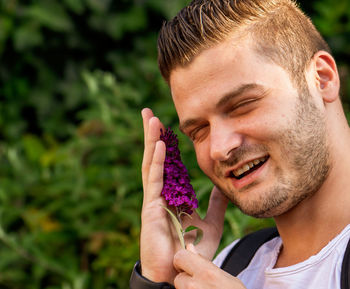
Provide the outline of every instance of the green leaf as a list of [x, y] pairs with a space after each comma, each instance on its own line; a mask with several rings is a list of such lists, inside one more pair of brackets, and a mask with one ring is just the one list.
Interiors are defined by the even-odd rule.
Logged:
[[80, 15], [81, 14], [83, 13], [85, 8], [84, 4], [82, 0], [64, 0], [65, 5], [71, 10], [75, 13]]
[[59, 2], [53, 1], [48, 1], [46, 2], [40, 2], [28, 7], [26, 11], [27, 15], [32, 19], [34, 19], [44, 26], [55, 31], [66, 32], [73, 28], [73, 25], [69, 16], [66, 12], [63, 7]]
[[14, 43], [16, 51], [20, 51], [41, 45], [43, 41], [42, 35], [37, 27], [31, 23], [27, 23], [24, 25], [22, 25], [17, 28], [13, 35]]
[[185, 229], [185, 233], [195, 230], [197, 230], [196, 234], [196, 238], [193, 244], [196, 245], [200, 242], [203, 236], [203, 230], [195, 226], [189, 226]]
[[182, 227], [176, 216], [166, 207], [164, 206], [162, 206], [169, 214], [174, 225], [180, 241], [182, 247], [185, 249], [185, 244], [183, 236], [183, 232]]
[[24, 148], [24, 149], [29, 160], [35, 162], [39, 160], [44, 153], [45, 152], [45, 148], [43, 144], [42, 143], [41, 139], [34, 135], [25, 135], [22, 140]]

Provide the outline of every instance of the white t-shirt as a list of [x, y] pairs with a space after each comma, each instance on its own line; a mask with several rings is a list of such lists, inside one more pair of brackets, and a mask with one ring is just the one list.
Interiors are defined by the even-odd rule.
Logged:
[[[304, 289], [308, 288], [317, 289], [340, 289], [341, 268], [344, 255], [350, 236], [350, 224], [341, 231], [341, 233], [332, 240], [317, 254], [300, 263], [291, 266], [280, 268], [273, 268], [276, 262], [282, 243], [281, 238], [277, 237], [267, 242], [259, 248], [255, 255], [246, 269], [241, 272], [237, 277], [243, 282], [247, 289]], [[231, 249], [237, 242], [237, 240], [227, 247], [217, 256], [213, 262], [218, 266], [220, 266]]]

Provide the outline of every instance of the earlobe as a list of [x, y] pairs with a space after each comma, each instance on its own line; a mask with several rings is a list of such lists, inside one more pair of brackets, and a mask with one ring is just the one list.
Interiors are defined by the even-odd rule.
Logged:
[[339, 88], [340, 84], [339, 77], [336, 64], [334, 58], [328, 53], [324, 51], [319, 51], [314, 55], [313, 60], [315, 67], [315, 71], [316, 88], [322, 96], [324, 102], [333, 102], [338, 98], [339, 94]]

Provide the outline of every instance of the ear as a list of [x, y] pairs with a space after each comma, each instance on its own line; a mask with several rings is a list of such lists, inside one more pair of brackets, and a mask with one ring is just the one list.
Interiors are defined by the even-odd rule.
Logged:
[[336, 64], [334, 59], [328, 52], [324, 51], [318, 51], [313, 57], [312, 61], [313, 65], [313, 70], [314, 76], [313, 78], [315, 82], [315, 88], [319, 93], [322, 97], [324, 102], [332, 102], [336, 100], [339, 96], [339, 92], [340, 84], [339, 77]]

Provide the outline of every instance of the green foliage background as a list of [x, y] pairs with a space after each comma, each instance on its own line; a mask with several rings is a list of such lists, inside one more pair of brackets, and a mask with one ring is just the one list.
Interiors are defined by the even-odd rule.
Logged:
[[[164, 19], [168, 19], [189, 1], [133, 0], [0, 0], [0, 257], [0, 288], [23, 289], [45, 288], [49, 289], [114, 288], [127, 288], [130, 271], [139, 254], [139, 238], [142, 192], [140, 168], [143, 150], [143, 136], [140, 112], [143, 107], [151, 107], [166, 125], [176, 127], [177, 120], [168, 89], [158, 71], [156, 61], [156, 43], [157, 33]], [[350, 52], [350, 0], [320, 0], [301, 2], [303, 7], [329, 42], [337, 59], [342, 80], [342, 95], [348, 115], [350, 99], [349, 64]], [[222, 246], [250, 231], [271, 224], [271, 220], [260, 221], [244, 216], [232, 206], [227, 212]], [[205, 209], [211, 184], [199, 170], [189, 141], [179, 134], [184, 161], [189, 170], [200, 201], [200, 207]]]

